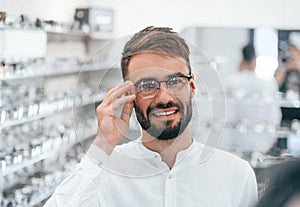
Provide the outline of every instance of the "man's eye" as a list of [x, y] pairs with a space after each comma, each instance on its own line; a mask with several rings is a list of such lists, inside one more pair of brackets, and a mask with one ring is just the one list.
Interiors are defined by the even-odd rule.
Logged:
[[139, 88], [140, 91], [144, 91], [156, 89], [156, 84], [155, 84], [151, 81], [149, 82], [144, 82], [140, 83]]
[[183, 83], [183, 80], [179, 77], [173, 77], [175, 78], [171, 78], [168, 82], [169, 85], [175, 85]]

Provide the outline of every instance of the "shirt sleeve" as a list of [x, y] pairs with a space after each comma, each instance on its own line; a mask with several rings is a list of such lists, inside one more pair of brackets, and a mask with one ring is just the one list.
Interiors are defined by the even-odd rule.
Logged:
[[107, 162], [108, 158], [107, 154], [98, 147], [92, 144], [84, 157], [79, 164], [76, 165], [75, 171], [68, 177], [58, 186], [53, 194], [43, 207], [63, 207], [67, 206], [72, 207], [84, 206], [87, 207], [91, 206], [95, 207], [100, 206], [99, 201], [97, 197], [97, 189], [99, 189], [100, 181], [103, 174], [103, 168], [100, 166], [106, 162]]
[[239, 202], [237, 206], [240, 207], [254, 207], [257, 205], [258, 199], [258, 191], [256, 177], [254, 171], [250, 165], [250, 164], [247, 163], [246, 171], [245, 175], [244, 182], [242, 182], [243, 188], [242, 186], [241, 193], [238, 200]]

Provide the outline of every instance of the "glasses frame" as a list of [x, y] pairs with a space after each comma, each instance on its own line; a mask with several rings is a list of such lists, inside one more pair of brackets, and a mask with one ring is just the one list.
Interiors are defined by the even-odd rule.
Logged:
[[[158, 81], [154, 79], [144, 79], [140, 80], [135, 83], [134, 84], [136, 91], [138, 91], [138, 89], [137, 89], [139, 84], [144, 80], [150, 80], [154, 81], [158, 83], [158, 87], [156, 88], [156, 92], [151, 95], [147, 96], [139, 95], [142, 97], [146, 99], [152, 98], [156, 96], [157, 95], [157, 91], [161, 89], [161, 83], [166, 83], [166, 87], [169, 92], [169, 85], [167, 84], [171, 79], [175, 77], [179, 77], [186, 78], [188, 81], [189, 83], [192, 78], [192, 74], [190, 72], [188, 75], [178, 74], [171, 75], [167, 80], [162, 81]], [[136, 93], [139, 94], [139, 92]], [[172, 92], [171, 94], [173, 94]]]

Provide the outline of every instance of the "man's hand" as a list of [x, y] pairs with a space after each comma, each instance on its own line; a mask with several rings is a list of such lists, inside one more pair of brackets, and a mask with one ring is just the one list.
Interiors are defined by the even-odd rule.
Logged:
[[[130, 117], [132, 113], [133, 107], [133, 100], [135, 99], [135, 95], [128, 95], [130, 90], [134, 88], [133, 82], [127, 81], [113, 88], [108, 92], [103, 101], [97, 108], [98, 127], [98, 131], [96, 139], [92, 142], [106, 152], [106, 154], [110, 155], [116, 145], [125, 138], [129, 128], [129, 123]], [[123, 105], [120, 117], [116, 116], [117, 109]]]

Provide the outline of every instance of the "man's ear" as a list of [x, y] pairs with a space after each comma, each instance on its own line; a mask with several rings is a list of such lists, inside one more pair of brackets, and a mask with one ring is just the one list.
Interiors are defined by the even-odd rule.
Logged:
[[194, 78], [194, 74], [192, 73], [191, 75], [192, 77], [189, 83], [190, 83], [191, 93], [192, 91], [192, 97], [196, 96], [195, 95], [196, 86]]

